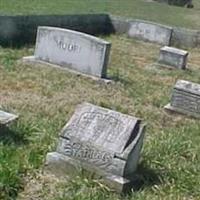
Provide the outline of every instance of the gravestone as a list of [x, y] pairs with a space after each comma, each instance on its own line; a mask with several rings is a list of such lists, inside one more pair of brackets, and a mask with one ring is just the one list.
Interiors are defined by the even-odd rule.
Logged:
[[169, 45], [170, 43], [172, 32], [173, 29], [170, 27], [154, 23], [146, 21], [139, 20], [135, 20], [130, 22], [130, 26], [128, 32], [128, 36], [151, 42], [155, 42], [159, 44], [165, 45]]
[[182, 6], [187, 6], [187, 8], [193, 8], [192, 0], [154, 0], [161, 3], [166, 3], [170, 5], [174, 5], [184, 7]]
[[11, 122], [17, 119], [18, 117], [19, 116], [6, 112], [0, 110], [0, 126], [5, 125], [6, 125]]
[[93, 105], [88, 103], [83, 103], [76, 108], [75, 112], [69, 121], [65, 126], [62, 131], [59, 139], [59, 143], [56, 152], [48, 153], [46, 159], [46, 169], [52, 171], [56, 174], [62, 173], [71, 174], [73, 173], [74, 169], [81, 167], [98, 175], [103, 176], [104, 182], [108, 184], [112, 188], [119, 192], [123, 192], [130, 187], [137, 167], [141, 148], [142, 148], [144, 133], [144, 126], [140, 119], [111, 110]]
[[108, 42], [93, 36], [83, 33], [75, 31], [53, 27], [48, 27], [42, 26], [38, 27], [36, 43], [35, 51], [34, 56], [28, 57], [24, 57], [22, 61], [28, 61], [33, 62], [39, 61], [42, 63], [48, 63], [57, 65], [64, 69], [72, 70], [76, 72], [94, 76], [100, 78], [106, 78], [106, 74], [107, 66], [111, 44]]
[[174, 67], [178, 69], [186, 69], [188, 54], [188, 52], [183, 50], [172, 47], [165, 46], [160, 49], [160, 53], [158, 61], [158, 63]]
[[168, 110], [174, 111], [180, 113], [188, 115], [193, 117], [200, 118], [200, 84], [198, 84], [183, 80], [178, 80], [173, 89], [170, 105], [169, 103], [168, 105], [164, 107]]

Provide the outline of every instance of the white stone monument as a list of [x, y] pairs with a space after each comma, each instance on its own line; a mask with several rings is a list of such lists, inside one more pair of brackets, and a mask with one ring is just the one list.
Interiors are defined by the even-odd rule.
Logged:
[[22, 61], [29, 62], [38, 62], [43, 64], [47, 63], [56, 65], [64, 69], [72, 70], [76, 72], [85, 74], [100, 78], [106, 78], [106, 73], [109, 56], [111, 45], [109, 42], [87, 34], [75, 31], [53, 27], [48, 27], [42, 26], [38, 27], [36, 43], [35, 51], [34, 56], [28, 57], [24, 57]]

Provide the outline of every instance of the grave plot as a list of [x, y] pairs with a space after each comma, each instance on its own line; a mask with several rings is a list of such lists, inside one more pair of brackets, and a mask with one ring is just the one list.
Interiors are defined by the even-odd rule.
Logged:
[[[61, 178], [54, 178], [53, 173], [43, 174], [43, 168], [47, 152], [56, 151], [58, 134], [61, 129], [72, 116], [76, 106], [82, 102], [88, 102], [111, 110], [140, 118], [147, 122], [146, 137], [137, 172], [138, 178], [135, 185], [139, 191], [130, 195], [130, 197], [139, 200], [147, 198], [162, 197], [176, 198], [178, 194], [182, 198], [187, 198], [189, 193], [193, 198], [198, 197], [199, 181], [198, 172], [199, 160], [199, 120], [189, 119], [184, 116], [171, 115], [165, 112], [163, 108], [169, 101], [172, 87], [177, 79], [189, 80], [199, 84], [200, 70], [199, 49], [191, 49], [188, 62], [190, 71], [160, 69], [152, 70], [145, 67], [157, 60], [160, 46], [150, 43], [140, 41], [117, 35], [112, 35], [101, 38], [112, 43], [110, 55], [110, 62], [107, 73], [114, 80], [115, 84], [106, 85], [62, 70], [45, 66], [40, 68], [18, 63], [16, 61], [24, 56], [34, 55], [34, 47], [17, 49], [5, 48], [0, 48], [0, 98], [1, 104], [8, 108], [13, 108], [21, 115], [19, 123], [20, 127], [26, 134], [28, 143], [19, 145], [13, 144], [0, 146], [0, 162], [3, 169], [0, 178], [5, 188], [0, 195], [17, 194], [19, 199], [55, 199], [63, 198], [68, 199], [70, 194], [71, 198], [88, 199], [92, 198], [105, 199], [120, 199], [121, 197], [111, 192], [108, 187], [103, 185], [95, 178], [91, 179], [87, 176], [81, 174], [73, 179], [65, 181]], [[11, 175], [8, 180], [4, 175], [8, 173]], [[20, 185], [23, 180], [25, 185]], [[196, 174], [193, 169], [197, 169]], [[25, 176], [25, 179], [19, 178]]]

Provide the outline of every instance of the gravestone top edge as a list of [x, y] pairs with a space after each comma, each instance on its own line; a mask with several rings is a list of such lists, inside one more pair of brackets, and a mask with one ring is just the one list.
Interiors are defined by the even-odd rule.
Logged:
[[175, 89], [180, 90], [194, 94], [199, 95], [200, 95], [200, 84], [199, 84], [192, 82], [184, 80], [178, 80], [175, 85], [174, 88]]
[[61, 32], [73, 34], [78, 36], [92, 40], [98, 43], [107, 45], [111, 45], [111, 43], [107, 41], [96, 37], [85, 33], [73, 30], [62, 28], [50, 26], [38, 26], [38, 31], [43, 30], [54, 31], [52, 30], [56, 31], [60, 31]]
[[126, 148], [128, 143], [131, 139], [137, 133], [135, 132], [140, 125], [141, 119], [105, 108], [101, 107], [88, 103], [82, 103], [77, 106], [74, 113], [66, 125], [65, 125], [60, 134], [60, 138], [61, 137], [71, 138], [70, 137], [79, 139], [80, 142], [85, 143], [90, 143], [99, 148], [102, 148], [108, 151], [108, 152], [123, 153]]
[[168, 52], [177, 54], [185, 56], [188, 55], [188, 52], [184, 50], [173, 47], [165, 46], [160, 49], [162, 51], [167, 51]]

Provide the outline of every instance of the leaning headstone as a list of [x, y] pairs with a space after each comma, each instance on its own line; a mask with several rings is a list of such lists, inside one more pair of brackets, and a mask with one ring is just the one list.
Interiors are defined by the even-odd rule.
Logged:
[[174, 111], [179, 113], [186, 114], [186, 115], [198, 118], [200, 118], [200, 84], [198, 84], [183, 80], [178, 80], [173, 89], [170, 105], [169, 103], [168, 105], [164, 107], [168, 110]]
[[46, 169], [60, 175], [64, 172], [66, 174], [73, 174], [75, 169], [80, 169], [80, 167], [103, 177], [105, 183], [118, 192], [122, 192], [130, 187], [135, 174], [143, 142], [144, 132], [144, 126], [140, 119], [127, 115], [108, 109], [100, 107], [87, 103], [83, 103], [76, 108], [75, 112], [69, 121], [65, 126], [62, 131], [59, 139], [59, 143], [56, 152], [48, 153], [46, 159]]
[[6, 125], [11, 122], [17, 119], [18, 117], [19, 116], [6, 112], [0, 110], [0, 125]]
[[158, 61], [158, 63], [173, 67], [179, 69], [186, 69], [188, 54], [188, 52], [183, 50], [172, 47], [165, 46], [160, 49], [160, 53]]
[[147, 41], [152, 42], [153, 42], [164, 45], [169, 45], [170, 43], [172, 32], [173, 29], [170, 27], [154, 23], [146, 21], [140, 20], [135, 20], [130, 22], [130, 26], [128, 32], [128, 36]]
[[111, 44], [109, 42], [87, 34], [75, 31], [53, 27], [48, 27], [42, 26], [38, 27], [36, 43], [35, 51], [34, 56], [28, 57], [24, 57], [22, 61], [35, 62], [37, 61], [43, 63], [47, 63], [56, 65], [64, 69], [72, 70], [76, 72], [85, 74], [93, 76], [100, 78], [106, 78], [106, 74], [107, 66]]

